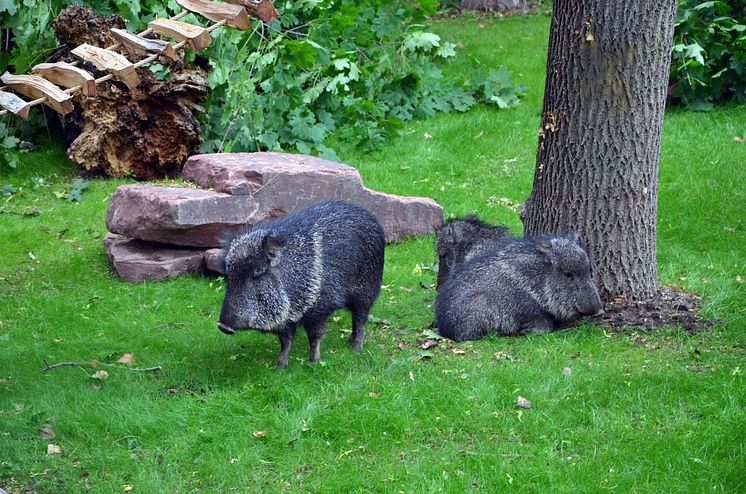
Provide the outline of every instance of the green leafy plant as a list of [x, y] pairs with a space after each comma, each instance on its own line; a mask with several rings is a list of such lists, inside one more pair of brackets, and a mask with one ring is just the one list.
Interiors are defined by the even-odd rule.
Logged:
[[[282, 18], [269, 25], [256, 22], [253, 30], [242, 32], [229, 29], [221, 30], [205, 53], [212, 67], [209, 79], [210, 92], [202, 118], [205, 152], [224, 151], [284, 150], [335, 157], [331, 142], [369, 149], [378, 148], [401, 128], [402, 122], [431, 115], [437, 112], [466, 111], [479, 102], [505, 108], [518, 103], [521, 89], [513, 87], [507, 70], [477, 68], [467, 77], [457, 79], [444, 77], [441, 67], [450, 58], [458, 56], [455, 45], [428, 31], [421, 21], [438, 10], [437, 0], [387, 2], [382, 0], [290, 0], [277, 5], [282, 11]], [[12, 15], [15, 20], [9, 24], [17, 41], [7, 61], [18, 72], [25, 71], [56, 46], [50, 25], [58, 12], [69, 4], [70, 0], [23, 0], [28, 10], [15, 0], [0, 11], [3, 22]], [[129, 21], [128, 30], [137, 31], [155, 16], [168, 17], [182, 9], [174, 2], [110, 0], [105, 2], [86, 2], [102, 14], [117, 13]], [[150, 67], [159, 80], [171, 76], [168, 68], [155, 64]], [[46, 15], [33, 19], [27, 17], [44, 8]]]
[[72, 181], [71, 185], [72, 187], [71, 191], [67, 194], [66, 199], [69, 202], [77, 202], [81, 201], [83, 197], [83, 193], [90, 187], [90, 181], [85, 180], [80, 178], [77, 178]]
[[12, 132], [4, 122], [0, 121], [0, 149], [3, 153], [0, 153], [0, 163], [11, 167], [12, 168], [16, 168], [19, 162], [17, 153], [20, 142], [21, 142], [19, 138], [12, 134]]
[[746, 2], [742, 1], [727, 2], [721, 1], [710, 1], [699, 3], [691, 1], [682, 1], [676, 20], [670, 79], [674, 89], [673, 96], [693, 110], [710, 110], [715, 103], [727, 100], [746, 101]]
[[512, 87], [509, 72], [482, 69], [461, 80], [445, 78], [440, 67], [449, 58], [457, 56], [455, 45], [443, 40], [420, 24], [424, 13], [435, 12], [435, 2], [385, 2], [378, 0], [353, 1], [343, 0], [338, 2], [320, 1], [287, 2], [282, 18], [265, 29], [258, 28], [248, 33], [226, 32], [210, 50], [209, 58], [213, 68], [209, 81], [211, 89], [204, 120], [205, 138], [204, 151], [268, 150], [296, 150], [334, 158], [335, 154], [328, 144], [329, 138], [366, 149], [375, 149], [399, 130], [403, 121], [429, 116], [437, 112], [464, 111], [481, 102], [504, 108], [518, 103], [521, 89]]

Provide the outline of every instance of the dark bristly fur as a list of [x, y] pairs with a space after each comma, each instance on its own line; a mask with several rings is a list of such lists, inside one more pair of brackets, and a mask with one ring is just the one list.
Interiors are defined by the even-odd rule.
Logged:
[[491, 225], [484, 222], [474, 215], [470, 215], [463, 219], [449, 220], [437, 233], [436, 249], [439, 259], [439, 265], [436, 289], [440, 289], [451, 271], [458, 265], [484, 252], [492, 247], [501, 239], [505, 238], [508, 232], [507, 227], [500, 225]]
[[456, 341], [478, 339], [490, 333], [509, 335], [550, 332], [563, 323], [571, 321], [583, 315], [595, 315], [602, 310], [601, 300], [591, 278], [589, 258], [574, 237], [537, 237], [520, 239], [505, 238], [499, 245], [459, 265], [452, 271], [439, 292], [435, 305], [437, 327], [440, 334]]
[[310, 345], [310, 361], [315, 362], [320, 359], [319, 343], [325, 332], [326, 319], [337, 309], [346, 308], [352, 311], [352, 334], [350, 341], [354, 351], [360, 351], [364, 341], [364, 327], [371, 308], [380, 291], [384, 258], [384, 233], [376, 218], [364, 208], [341, 201], [330, 201], [311, 206], [279, 219], [261, 223], [241, 231], [230, 240], [224, 261], [227, 285], [218, 327], [229, 335], [240, 329], [253, 329], [277, 334], [282, 345], [277, 367], [282, 368], [287, 365], [291, 343], [298, 323], [306, 329]]

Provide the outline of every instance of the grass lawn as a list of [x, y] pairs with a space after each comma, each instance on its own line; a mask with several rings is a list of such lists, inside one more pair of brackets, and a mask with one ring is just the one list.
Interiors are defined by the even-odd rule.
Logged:
[[[351, 323], [347, 312], [330, 324], [319, 365], [308, 366], [306, 336], [299, 331], [288, 368], [279, 374], [274, 368], [279, 347], [277, 338], [248, 331], [228, 338], [215, 325], [223, 293], [221, 280], [197, 277], [132, 286], [113, 276], [101, 244], [107, 200], [122, 180], [94, 180], [79, 203], [64, 201], [76, 170], [58, 146], [25, 155], [18, 171], [0, 170], [0, 185], [11, 184], [19, 190], [0, 204], [0, 487], [11, 493], [354, 492], [746, 492], [746, 283], [746, 145], [733, 139], [746, 133], [746, 106], [729, 106], [707, 113], [667, 112], [661, 156], [658, 256], [662, 281], [703, 295], [703, 315], [721, 320], [714, 329], [691, 335], [674, 328], [644, 334], [632, 331], [610, 334], [588, 325], [543, 336], [496, 338], [460, 344], [445, 343], [425, 351], [418, 346], [431, 322], [434, 291], [421, 287], [435, 282], [433, 237], [387, 246], [383, 291], [373, 311], [364, 352], [353, 355], [344, 343]], [[505, 111], [482, 107], [464, 114], [441, 115], [408, 125], [404, 134], [378, 153], [341, 152], [341, 158], [359, 168], [368, 186], [385, 192], [434, 197], [451, 216], [474, 213], [521, 231], [516, 208], [530, 193], [542, 96], [549, 19], [545, 16], [437, 21], [433, 29], [465, 47], [451, 68], [464, 71], [472, 63], [508, 66], [527, 92], [523, 104]], [[136, 367], [163, 366], [161, 373], [136, 372], [114, 362], [127, 351], [133, 353]], [[45, 361], [100, 362], [99, 367], [63, 367], [40, 373]], [[530, 410], [515, 407], [519, 394], [534, 402]], [[40, 439], [40, 430], [49, 423], [56, 437]], [[61, 447], [61, 454], [47, 455], [48, 443]]]

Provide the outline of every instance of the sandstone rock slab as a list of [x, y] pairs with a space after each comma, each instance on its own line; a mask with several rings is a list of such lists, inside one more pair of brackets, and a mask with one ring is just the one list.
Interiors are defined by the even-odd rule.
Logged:
[[215, 248], [213, 249], [209, 249], [204, 252], [205, 262], [205, 266], [207, 270], [223, 275], [225, 274], [223, 262], [224, 257], [226, 252], [224, 249]]
[[107, 255], [118, 275], [128, 282], [136, 283], [148, 280], [160, 280], [173, 278], [188, 273], [202, 273], [205, 267], [204, 252], [200, 250], [177, 248], [173, 246], [164, 245], [132, 239], [119, 235], [108, 233], [103, 240]]
[[118, 187], [111, 199], [106, 213], [106, 222], [108, 231], [136, 239], [194, 247], [218, 247], [221, 234], [227, 228], [245, 224], [252, 221], [256, 215], [256, 204], [250, 196], [237, 196], [194, 188], [164, 187], [149, 185], [132, 184]]
[[323, 200], [340, 199], [361, 205], [375, 215], [383, 228], [387, 242], [399, 242], [411, 236], [427, 235], [432, 233], [443, 224], [443, 208], [430, 198], [397, 196], [374, 191], [364, 187], [359, 171], [348, 165], [304, 155], [268, 152], [254, 153], [236, 153], [196, 155], [189, 158], [183, 169], [183, 178], [199, 186], [240, 197], [245, 196], [254, 200], [255, 208], [251, 223], [281, 216]]

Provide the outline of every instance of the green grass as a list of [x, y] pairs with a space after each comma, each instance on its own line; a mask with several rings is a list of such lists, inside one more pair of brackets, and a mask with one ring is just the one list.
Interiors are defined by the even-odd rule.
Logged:
[[[704, 315], [722, 320], [709, 332], [689, 335], [675, 328], [646, 333], [606, 334], [597, 327], [585, 326], [540, 337], [495, 338], [455, 345], [442, 343], [425, 358], [418, 344], [431, 321], [434, 293], [420, 285], [434, 283], [435, 273], [425, 268], [436, 262], [432, 237], [386, 247], [385, 288], [374, 309], [364, 352], [353, 355], [344, 343], [350, 315], [330, 323], [319, 366], [305, 364], [308, 344], [300, 331], [286, 372], [273, 370], [279, 346], [274, 337], [249, 332], [228, 338], [214, 326], [222, 297], [221, 281], [199, 277], [131, 286], [113, 277], [101, 244], [107, 200], [121, 180], [95, 180], [79, 204], [56, 197], [69, 191], [75, 170], [58, 146], [26, 155], [18, 172], [2, 172], [0, 180], [21, 190], [0, 205], [0, 486], [9, 492], [70, 493], [146, 492], [593, 492], [746, 492], [746, 287], [735, 278], [746, 278], [745, 206], [746, 147], [732, 138], [746, 133], [746, 107], [728, 106], [709, 113], [667, 112], [661, 158], [658, 249], [661, 279], [703, 294]], [[450, 215], [474, 213], [521, 231], [514, 208], [530, 193], [542, 93], [548, 25], [547, 17], [517, 17], [505, 20], [465, 19], [437, 22], [436, 31], [465, 45], [464, 55], [487, 65], [506, 64], [527, 91], [523, 104], [504, 112], [482, 107], [464, 114], [442, 115], [409, 125], [403, 135], [377, 154], [343, 153], [343, 159], [359, 167], [367, 185], [384, 192], [435, 197]], [[115, 366], [57, 368], [41, 374], [44, 360], [113, 363], [125, 352], [133, 352], [137, 367], [163, 366], [161, 373], [142, 373]], [[50, 423], [57, 437], [42, 441], [38, 430]], [[518, 394], [534, 402], [530, 411], [515, 408]], [[60, 446], [63, 454], [47, 456], [47, 442]], [[107, 380], [90, 377], [101, 368], [109, 373]], [[452, 69], [466, 70], [468, 60], [458, 59]]]

